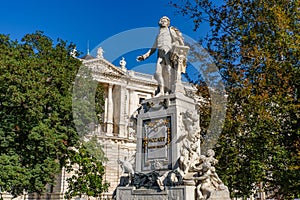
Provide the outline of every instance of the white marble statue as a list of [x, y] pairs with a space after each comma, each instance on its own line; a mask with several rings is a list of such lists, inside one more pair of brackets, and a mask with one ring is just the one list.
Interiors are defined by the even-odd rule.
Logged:
[[174, 78], [177, 73], [175, 69], [174, 71], [174, 66], [172, 66], [171, 51], [174, 45], [184, 45], [182, 34], [179, 31], [179, 30], [173, 27], [169, 27], [170, 25], [170, 19], [164, 15], [159, 21], [160, 29], [152, 48], [147, 52], [143, 55], [138, 56], [137, 59], [138, 61], [142, 61], [146, 59], [154, 53], [157, 48], [158, 52], [158, 56], [156, 66], [155, 78], [158, 82], [159, 93], [155, 96], [159, 96], [171, 93], [172, 91], [172, 86], [174, 83]]
[[[192, 177], [200, 170], [199, 165], [203, 162], [201, 158], [200, 151], [200, 141], [199, 122], [198, 115], [195, 111], [188, 110], [185, 112], [180, 113], [182, 117], [182, 120], [185, 132], [182, 140], [182, 145], [180, 149], [180, 156], [178, 160], [178, 167], [173, 171], [177, 171], [186, 182], [194, 183], [196, 181]], [[161, 190], [164, 190], [165, 186], [165, 181], [168, 176], [169, 172], [167, 172], [158, 178], [157, 182]]]
[[76, 45], [74, 48], [70, 53], [70, 55], [74, 58], [76, 58], [77, 50], [76, 49]]
[[124, 57], [123, 56], [119, 63], [121, 68], [123, 71], [127, 71], [126, 66], [126, 62]]
[[185, 174], [188, 172], [190, 164], [189, 153], [190, 153], [188, 149], [186, 148], [181, 148], [180, 151], [179, 163], [179, 167], [182, 171], [184, 175]]
[[97, 50], [97, 58], [103, 58], [103, 57], [104, 49], [103, 51], [102, 47], [99, 47]]
[[186, 131], [187, 131], [187, 135], [186, 135], [190, 141], [195, 142], [200, 138], [200, 130], [198, 125], [196, 124], [199, 123], [199, 117], [196, 111], [188, 110], [179, 114], [182, 115], [182, 121]]
[[198, 160], [198, 164], [195, 165], [198, 167], [194, 167], [192, 171], [197, 172], [197, 176], [192, 177], [196, 181], [197, 195], [197, 200], [203, 200], [210, 199], [211, 195], [219, 191], [223, 191], [228, 195], [225, 195], [227, 199], [229, 192], [227, 187], [226, 187], [218, 176], [215, 169], [214, 165], [217, 164], [218, 160], [214, 158], [215, 152], [211, 149], [209, 149], [206, 155], [201, 155]]
[[134, 171], [132, 163], [128, 160], [127, 161], [126, 156], [124, 160], [125, 161], [123, 161], [119, 159], [117, 161], [120, 166], [122, 170], [122, 173], [127, 173], [129, 176], [129, 181], [128, 185], [132, 184], [131, 183], [131, 181], [134, 175]]
[[228, 188], [226, 187], [218, 176], [215, 170], [215, 166], [214, 168], [209, 162], [204, 162], [202, 165], [202, 169], [200, 172], [200, 176], [194, 178], [194, 179], [199, 181], [197, 184], [197, 194], [198, 200], [206, 200], [210, 198], [212, 193], [215, 191], [228, 190]]

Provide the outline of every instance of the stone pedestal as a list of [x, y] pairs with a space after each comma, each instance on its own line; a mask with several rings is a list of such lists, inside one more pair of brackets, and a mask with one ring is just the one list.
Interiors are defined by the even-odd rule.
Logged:
[[[147, 173], [151, 171], [161, 171], [161, 172], [174, 169], [177, 167], [177, 162], [180, 155], [180, 150], [182, 146], [182, 141], [187, 134], [183, 122], [182, 113], [184, 113], [188, 110], [196, 110], [196, 106], [194, 100], [180, 93], [177, 93], [145, 100], [142, 103], [142, 108], [139, 113], [137, 125], [137, 143], [136, 166], [136, 171], [138, 172]], [[199, 124], [197, 124], [198, 128]]]
[[118, 187], [117, 190], [117, 200], [194, 200], [195, 198], [195, 187], [193, 186], [178, 186], [174, 187], [167, 187], [165, 191], [159, 191], [155, 189], [135, 189], [135, 187]]
[[230, 197], [228, 189], [224, 190], [221, 190], [213, 191], [210, 196], [208, 200], [230, 200]]

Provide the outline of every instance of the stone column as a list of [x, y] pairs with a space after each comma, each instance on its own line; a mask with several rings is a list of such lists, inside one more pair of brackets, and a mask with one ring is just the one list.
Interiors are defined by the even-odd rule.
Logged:
[[121, 86], [120, 91], [120, 105], [119, 122], [119, 135], [117, 136], [122, 137], [126, 137], [126, 130], [127, 126], [126, 125], [126, 121], [125, 117], [126, 117], [125, 111], [126, 107], [126, 88], [125, 86]]
[[126, 88], [125, 90], [126, 98], [125, 110], [126, 120], [125, 120], [127, 125], [126, 129], [127, 128], [126, 132], [127, 130], [127, 136], [128, 134], [128, 128], [130, 115], [129, 104], [130, 102], [129, 89]]
[[103, 130], [106, 131], [107, 118], [108, 108], [108, 104], [107, 91], [105, 97], [104, 114], [104, 117], [103, 122], [104, 126], [103, 124], [104, 128]]
[[107, 123], [106, 135], [109, 136], [113, 136], [113, 112], [114, 112], [112, 92], [113, 85], [111, 84], [109, 84], [108, 89], [108, 98], [107, 102], [108, 106], [107, 115], [107, 120], [106, 125]]
[[128, 89], [128, 116], [130, 117], [132, 113], [131, 109], [132, 109], [131, 103], [132, 105], [132, 100], [133, 96], [132, 98], [133, 90], [134, 89]]
[[131, 106], [132, 102], [133, 95], [133, 89], [129, 89], [127, 90], [128, 92], [128, 107], [127, 111], [128, 115], [128, 125], [130, 126], [127, 126], [127, 130], [129, 137], [129, 138], [133, 138], [131, 132], [133, 131], [132, 122], [130, 121], [131, 119], [130, 120], [132, 113], [132, 104]]

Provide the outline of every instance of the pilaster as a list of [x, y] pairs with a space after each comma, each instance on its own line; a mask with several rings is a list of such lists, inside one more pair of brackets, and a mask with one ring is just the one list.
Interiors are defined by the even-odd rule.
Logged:
[[112, 92], [113, 88], [113, 84], [109, 84], [108, 87], [108, 98], [107, 105], [108, 103], [107, 119], [107, 128], [106, 132], [107, 136], [113, 136], [113, 116], [114, 110], [113, 101]]
[[125, 86], [121, 86], [120, 91], [120, 111], [119, 116], [120, 114], [119, 121], [119, 131], [118, 136], [121, 137], [127, 137], [127, 131], [126, 114], [126, 88]]

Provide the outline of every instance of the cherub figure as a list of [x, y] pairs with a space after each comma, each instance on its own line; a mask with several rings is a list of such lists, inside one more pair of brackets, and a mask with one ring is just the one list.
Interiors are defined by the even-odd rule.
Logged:
[[122, 173], [128, 173], [129, 177], [129, 181], [128, 185], [132, 184], [131, 183], [131, 181], [134, 175], [134, 171], [133, 166], [130, 161], [127, 160], [125, 156], [124, 160], [125, 161], [123, 161], [119, 159], [117, 161], [120, 166], [122, 170]]

